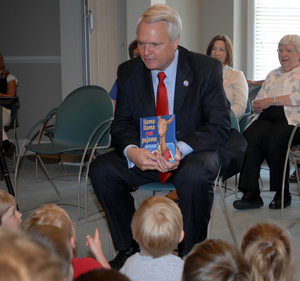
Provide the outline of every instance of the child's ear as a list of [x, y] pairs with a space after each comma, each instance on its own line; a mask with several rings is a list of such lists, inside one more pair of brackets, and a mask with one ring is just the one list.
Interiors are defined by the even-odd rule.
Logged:
[[179, 243], [182, 242], [183, 238], [184, 240], [184, 235], [185, 235], [183, 230], [182, 229], [181, 234], [179, 239]]
[[74, 237], [71, 237], [70, 240], [71, 245], [72, 249], [75, 249], [75, 241]]

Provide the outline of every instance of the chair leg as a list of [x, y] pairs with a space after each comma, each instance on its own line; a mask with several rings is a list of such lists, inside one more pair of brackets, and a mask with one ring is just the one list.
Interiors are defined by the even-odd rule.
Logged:
[[299, 174], [298, 167], [296, 159], [297, 160], [294, 156], [294, 163], [296, 175], [297, 181], [298, 195], [300, 195], [300, 185]]
[[113, 246], [111, 234], [109, 232], [109, 260], [112, 260], [113, 258], [113, 248], [114, 250]]
[[[89, 222], [92, 222], [105, 217], [105, 215], [101, 216], [103, 217], [98, 217], [93, 219], [89, 219], [88, 216], [88, 195], [87, 191], [88, 181], [88, 176], [90, 164], [92, 160], [93, 158], [94, 160], [94, 153], [95, 149], [93, 149], [88, 163], [87, 168], [85, 179], [84, 190], [84, 202], [85, 216], [85, 220]], [[103, 209], [100, 209], [102, 210], [92, 213], [94, 214], [103, 212]], [[80, 188], [79, 186], [78, 188]]]
[[211, 219], [210, 219], [207, 229], [207, 239], [210, 239], [211, 237]]
[[56, 201], [60, 201], [61, 196], [60, 193], [52, 179], [52, 178], [48, 172], [48, 171], [45, 166], [40, 156], [39, 155], [38, 153], [37, 156], [47, 176], [58, 196], [58, 200]]
[[225, 210], [227, 218], [230, 228], [233, 240], [236, 245], [237, 243], [236, 235], [235, 233], [232, 222], [230, 216], [226, 201], [223, 193], [220, 181], [222, 181], [221, 177], [220, 179], [219, 179], [217, 184], [221, 195], [222, 200]]
[[235, 196], [237, 200], [240, 200], [242, 198], [238, 196], [238, 177], [239, 176], [235, 175]]
[[286, 229], [289, 230], [295, 225], [299, 223], [300, 223], [300, 217], [298, 218], [291, 223]]
[[[37, 182], [41, 182], [43, 181], [39, 179], [38, 174], [39, 176], [38, 167], [38, 162], [36, 158], [36, 180]], [[59, 153], [56, 155], [58, 155], [60, 162], [64, 170], [65, 175], [67, 172], [66, 168], [62, 159]], [[41, 131], [38, 138], [38, 142], [40, 142], [41, 136]], [[52, 138], [50, 134], [49, 137], [52, 143]]]

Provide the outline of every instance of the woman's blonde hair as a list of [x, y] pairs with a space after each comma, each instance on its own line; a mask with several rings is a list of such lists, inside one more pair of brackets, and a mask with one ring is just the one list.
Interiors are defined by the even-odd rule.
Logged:
[[15, 206], [16, 205], [16, 201], [14, 197], [8, 193], [4, 191], [0, 190], [0, 225], [2, 225], [2, 218], [4, 214], [8, 211], [11, 206]]
[[0, 65], [1, 77], [3, 78], [9, 74], [10, 73], [5, 67], [4, 59], [1, 53], [0, 54]]
[[67, 235], [68, 239], [75, 238], [75, 232], [73, 224], [71, 220], [66, 211], [55, 204], [45, 204], [39, 208], [34, 211], [24, 222], [22, 228], [24, 230], [26, 230], [35, 225], [42, 225], [44, 224], [53, 225], [62, 229], [66, 235]]
[[136, 240], [143, 251], [147, 254], [155, 258], [169, 254], [177, 247], [183, 228], [183, 223], [181, 211], [175, 202], [163, 196], [153, 196], [146, 199], [139, 207], [135, 213], [131, 225], [134, 239]]
[[275, 223], [269, 222], [262, 222], [250, 227], [243, 237], [241, 245], [241, 250], [247, 260], [248, 260], [252, 274], [253, 280], [260, 281], [284, 281], [291, 280], [294, 270], [294, 261], [292, 257], [292, 253], [289, 235], [287, 231]]
[[233, 61], [233, 47], [232, 42], [228, 36], [224, 34], [222, 35], [218, 35], [212, 38], [207, 48], [206, 55], [211, 56], [211, 52], [214, 45], [215, 41], [223, 41], [225, 44], [226, 51], [227, 55], [224, 64], [227, 65], [231, 65]]
[[215, 239], [210, 239], [195, 245], [185, 260], [182, 281], [204, 281], [208, 280], [221, 281], [252, 281], [251, 277], [249, 265], [241, 252], [233, 245], [221, 240]]

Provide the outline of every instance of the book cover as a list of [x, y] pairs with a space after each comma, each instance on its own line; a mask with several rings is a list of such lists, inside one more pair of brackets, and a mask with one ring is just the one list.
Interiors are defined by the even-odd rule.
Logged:
[[176, 134], [175, 125], [175, 114], [171, 115], [157, 116], [150, 117], [140, 118], [140, 147], [150, 150], [154, 154], [163, 157], [170, 162], [175, 162], [176, 143], [175, 134]]

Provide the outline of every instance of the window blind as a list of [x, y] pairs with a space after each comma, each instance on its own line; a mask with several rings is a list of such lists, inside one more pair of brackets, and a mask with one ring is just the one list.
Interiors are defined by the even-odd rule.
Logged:
[[296, 34], [300, 36], [300, 0], [256, 0], [255, 5], [255, 24], [254, 68], [254, 80], [263, 80], [270, 71], [280, 66], [277, 53], [278, 43], [283, 36], [289, 34]]

